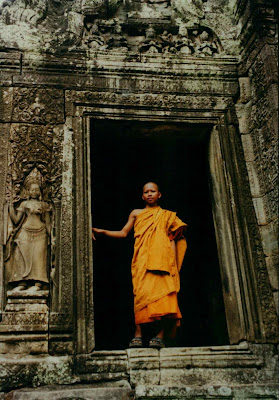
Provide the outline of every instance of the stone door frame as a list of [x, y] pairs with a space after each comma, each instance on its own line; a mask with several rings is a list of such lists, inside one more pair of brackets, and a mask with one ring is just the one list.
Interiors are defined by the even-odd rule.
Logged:
[[73, 237], [74, 241], [74, 274], [76, 306], [74, 319], [76, 323], [76, 343], [75, 350], [77, 354], [91, 353], [95, 347], [94, 336], [93, 296], [92, 284], [93, 280], [93, 265], [91, 231], [90, 119], [111, 119], [209, 124], [214, 126], [210, 141], [210, 165], [214, 220], [229, 338], [232, 345], [246, 340], [261, 343], [268, 341], [276, 341], [276, 333], [272, 329], [276, 315], [262, 251], [259, 247], [260, 240], [253, 207], [241, 143], [234, 117], [234, 106], [231, 98], [218, 97], [207, 99], [200, 97], [197, 101], [194, 97], [165, 95], [124, 95], [113, 93], [67, 91], [66, 96], [66, 115], [65, 134], [72, 134], [74, 147], [73, 164], [73, 185], [74, 191], [73, 212], [75, 216]]

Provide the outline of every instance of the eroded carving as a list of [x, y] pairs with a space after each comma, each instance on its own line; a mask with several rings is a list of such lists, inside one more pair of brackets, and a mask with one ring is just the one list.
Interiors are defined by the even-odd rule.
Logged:
[[55, 124], [64, 122], [64, 99], [62, 90], [56, 89], [29, 89], [26, 88], [22, 89], [16, 89], [14, 92], [14, 106], [12, 116], [14, 122], [27, 122], [43, 124], [51, 123]]
[[[184, 55], [211, 56], [221, 53], [223, 49], [219, 40], [216, 35], [210, 28], [201, 26], [199, 20], [203, 13], [202, 8], [203, 0], [193, 0], [177, 1], [172, 4], [168, 1], [151, 1], [147, 1], [135, 2], [127, 1], [120, 6], [119, 10], [113, 18], [109, 14], [104, 12], [103, 2], [94, 2], [94, 6], [87, 8], [84, 24], [83, 43], [84, 48], [104, 50], [116, 50], [125, 51], [130, 50], [143, 53], [183, 53]], [[188, 10], [188, 18], [185, 14], [185, 9]], [[199, 16], [197, 21], [193, 16]]]
[[209, 37], [209, 33], [208, 32], [204, 30], [199, 36], [197, 32], [197, 35], [198, 39], [200, 42], [199, 46], [197, 48], [197, 52], [202, 56], [212, 56], [216, 53], [218, 52], [217, 46], [213, 40]]
[[5, 1], [0, 8], [0, 14], [2, 14], [2, 19], [9, 25], [15, 24], [19, 22], [23, 22], [32, 25], [36, 25], [41, 22], [45, 19], [47, 13], [48, 7], [48, 0], [34, 0], [30, 1], [22, 0], [19, 1], [11, 0], [9, 1]]
[[[78, 2], [61, 2], [41, 0], [36, 0], [29, 2], [25, 0], [6, 1], [0, 10], [0, 27], [1, 31], [0, 44], [11, 47], [18, 47], [22, 49], [35, 49], [48, 53], [55, 53], [79, 47], [92, 50], [126, 51], [128, 50], [155, 53], [169, 53], [180, 52], [185, 55], [210, 56], [220, 53], [222, 48], [217, 37], [209, 27], [202, 30], [201, 21], [204, 17], [203, 0], [177, 0], [173, 2], [157, 0], [131, 1], [111, 0], [85, 0]], [[185, 26], [189, 29], [198, 31], [198, 36], [202, 35], [200, 41], [200, 49], [194, 51], [193, 38], [189, 34], [179, 32], [181, 26]]]
[[128, 49], [127, 39], [123, 36], [123, 34], [121, 26], [117, 21], [113, 29], [113, 33], [111, 37], [108, 39], [107, 43], [107, 47], [108, 49], [112, 49], [118, 51], [127, 51]]

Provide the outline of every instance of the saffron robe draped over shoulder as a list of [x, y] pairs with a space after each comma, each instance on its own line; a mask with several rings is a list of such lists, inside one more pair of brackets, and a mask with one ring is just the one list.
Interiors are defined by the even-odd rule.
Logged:
[[[165, 210], [159, 207], [151, 207], [143, 210], [137, 217], [134, 226], [134, 234], [135, 240], [131, 271], [132, 271], [132, 276], [134, 296], [134, 307], [136, 323], [152, 322], [151, 316], [155, 319], [165, 315], [172, 314], [178, 316], [175, 318], [182, 318], [177, 303], [177, 294], [180, 289], [180, 282], [179, 273], [187, 246], [185, 238], [182, 235], [183, 231], [187, 225], [177, 217], [175, 212]], [[170, 241], [175, 239], [176, 241], [176, 258]]]

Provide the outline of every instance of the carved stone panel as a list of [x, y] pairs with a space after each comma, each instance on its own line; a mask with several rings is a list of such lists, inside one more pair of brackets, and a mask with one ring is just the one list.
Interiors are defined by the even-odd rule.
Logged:
[[9, 172], [7, 182], [7, 199], [11, 200], [14, 202], [19, 201], [22, 197], [21, 192], [22, 186], [27, 175], [36, 167], [43, 177], [45, 185], [44, 189], [45, 191], [44, 196], [48, 199], [57, 200], [61, 200], [61, 139], [56, 128], [34, 124], [12, 124], [10, 134]]
[[14, 93], [12, 119], [13, 122], [19, 122], [39, 124], [58, 124], [64, 122], [64, 98], [63, 91], [59, 89], [43, 89], [15, 88]]

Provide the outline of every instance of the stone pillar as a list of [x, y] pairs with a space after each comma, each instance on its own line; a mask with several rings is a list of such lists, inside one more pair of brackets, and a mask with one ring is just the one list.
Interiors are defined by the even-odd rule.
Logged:
[[242, 27], [240, 38], [243, 46], [242, 59], [239, 71], [240, 95], [236, 106], [240, 125], [240, 130], [251, 190], [254, 207], [256, 214], [267, 268], [277, 310], [279, 314], [279, 282], [278, 277], [279, 273], [278, 244], [278, 167], [278, 74], [277, 59], [278, 39], [276, 35], [277, 25], [275, 3], [245, 0], [247, 1], [237, 2], [237, 15], [239, 19], [239, 26]]

